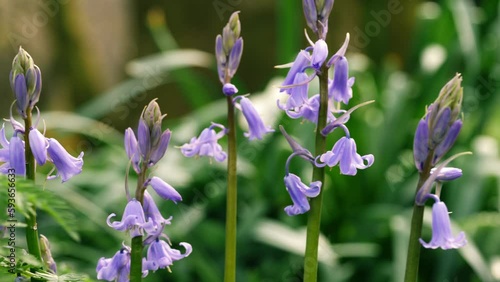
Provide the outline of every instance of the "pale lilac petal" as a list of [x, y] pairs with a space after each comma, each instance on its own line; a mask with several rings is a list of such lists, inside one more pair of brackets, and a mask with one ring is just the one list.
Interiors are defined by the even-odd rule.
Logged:
[[57, 170], [57, 176], [61, 177], [62, 182], [65, 182], [74, 176], [81, 173], [83, 164], [83, 157], [84, 153], [82, 151], [77, 158], [71, 156], [62, 146], [56, 139], [50, 138], [47, 139], [49, 146], [47, 152], [51, 162], [56, 166]]
[[45, 137], [36, 129], [32, 129], [29, 133], [29, 141], [32, 152], [36, 160], [39, 165], [44, 165], [46, 161], [47, 157], [47, 153], [48, 143]]
[[9, 159], [10, 167], [15, 170], [15, 174], [24, 176], [26, 173], [26, 163], [25, 154], [24, 143], [21, 139], [21, 138], [16, 135], [15, 135], [11, 138], [9, 146]]
[[181, 196], [172, 186], [165, 182], [161, 179], [157, 177], [152, 177], [148, 183], [155, 191], [159, 196], [167, 200], [171, 200], [174, 202], [182, 201], [182, 197]]
[[248, 124], [249, 128], [249, 132], [243, 134], [250, 140], [258, 139], [262, 139], [264, 134], [274, 132], [274, 129], [265, 126], [261, 118], [251, 102], [247, 97], [240, 96], [234, 99], [240, 99], [240, 108]]
[[322, 184], [319, 180], [311, 183], [310, 186], [306, 186], [299, 177], [291, 173], [285, 176], [284, 180], [286, 188], [293, 202], [293, 205], [287, 206], [284, 211], [290, 216], [306, 213], [310, 208], [308, 198], [312, 198], [319, 195]]

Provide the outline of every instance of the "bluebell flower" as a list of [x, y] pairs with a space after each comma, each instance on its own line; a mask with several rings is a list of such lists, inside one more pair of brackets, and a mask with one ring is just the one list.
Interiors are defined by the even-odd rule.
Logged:
[[3, 124], [0, 130], [0, 163], [4, 163], [0, 166], [0, 173], [5, 174], [7, 174], [10, 167], [10, 154], [9, 149], [10, 145], [5, 135], [5, 129]]
[[[456, 179], [462, 176], [462, 170], [458, 168], [450, 167], [442, 167], [444, 168], [440, 169], [436, 178], [435, 181], [440, 182], [451, 181]], [[436, 172], [436, 168], [432, 168], [430, 172], [432, 174]]]
[[125, 130], [124, 146], [128, 157], [131, 162], [134, 169], [136, 173], [140, 174], [140, 167], [139, 165], [141, 160], [141, 156], [139, 151], [138, 144], [137, 140], [133, 131], [130, 127]]
[[299, 86], [289, 89], [290, 96], [287, 101], [285, 105], [280, 105], [279, 100], [277, 101], [278, 107], [282, 110], [292, 110], [297, 107], [301, 106], [308, 101], [308, 90], [309, 88], [307, 83], [303, 84], [303, 82], [307, 81], [308, 77], [306, 73], [301, 72], [296, 74], [292, 84], [296, 85], [300, 85]]
[[231, 96], [239, 92], [238, 91], [238, 90], [235, 85], [234, 85], [230, 83], [225, 83], [222, 90], [223, 94], [227, 96]]
[[443, 140], [437, 145], [434, 151], [433, 159], [432, 160], [432, 164], [435, 165], [451, 148], [455, 142], [462, 127], [462, 121], [459, 119], [452, 123], [445, 135]]
[[293, 202], [293, 205], [288, 206], [284, 209], [286, 213], [290, 216], [306, 213], [310, 208], [308, 198], [312, 198], [319, 195], [322, 184], [320, 181], [311, 182], [309, 186], [305, 185], [297, 175], [290, 173], [284, 177], [285, 186]]
[[[97, 274], [97, 279], [110, 281], [123, 282], [128, 282], [130, 273], [130, 264], [131, 260], [130, 253], [130, 247], [123, 245], [123, 248], [116, 252], [112, 258], [100, 258], [97, 264], [96, 270]], [[148, 270], [143, 267], [142, 276], [143, 278], [147, 276]]]
[[323, 39], [320, 39], [315, 42], [311, 58], [311, 64], [314, 69], [319, 70], [328, 56], [328, 47], [326, 43]]
[[282, 85], [280, 92], [286, 91], [285, 92], [290, 94], [291, 90], [290, 88], [285, 88], [282, 86], [294, 85], [294, 81], [296, 77], [296, 75], [300, 73], [304, 73], [305, 69], [310, 65], [311, 58], [310, 54], [306, 51], [305, 50], [301, 50], [298, 54], [293, 63], [289, 71], [288, 72], [286, 77], [282, 84]]
[[26, 118], [28, 109], [32, 110], [36, 103], [38, 102], [41, 90], [41, 73], [39, 68], [34, 63], [32, 58], [25, 50], [20, 47], [18, 53], [14, 58], [12, 65], [12, 69], [9, 76], [10, 84], [16, 98], [16, 105], [18, 113], [24, 118]]
[[148, 181], [147, 180], [145, 185], [150, 185], [160, 197], [167, 200], [171, 200], [174, 202], [182, 201], [182, 197], [181, 196], [172, 186], [165, 182], [161, 179], [157, 177], [152, 177]]
[[9, 145], [9, 162], [10, 168], [14, 169], [16, 175], [20, 175], [24, 176], [26, 173], [26, 163], [24, 147], [24, 141], [22, 141], [20, 137], [17, 136], [16, 132], [11, 139]]
[[242, 56], [243, 48], [243, 40], [241, 37], [237, 39], [235, 43], [231, 49], [228, 60], [228, 67], [227, 65], [228, 71], [228, 75], [231, 79], [234, 76], [237, 70]]
[[[191, 142], [185, 144], [180, 147], [181, 152], [185, 157], [202, 156], [213, 157], [216, 161], [221, 162], [225, 160], [228, 155], [223, 151], [221, 146], [217, 143], [219, 139], [223, 137], [227, 132], [224, 126], [220, 124], [212, 123], [209, 127], [203, 130], [200, 134], [198, 138], [194, 137], [189, 141]], [[218, 133], [216, 133], [214, 128], [219, 128], [222, 130]]]
[[429, 129], [427, 121], [425, 119], [421, 119], [417, 127], [414, 139], [413, 151], [415, 164], [417, 169], [421, 172], [423, 171], [424, 165], [430, 151], [429, 146]]
[[109, 220], [117, 215], [113, 213], [107, 217], [107, 224], [116, 230], [121, 231], [129, 231], [131, 238], [143, 235], [143, 229], [148, 229], [145, 231], [154, 233], [156, 230], [152, 224], [150, 220], [146, 221], [143, 208], [139, 201], [135, 199], [131, 199], [127, 204], [125, 208], [123, 216], [121, 221], [112, 222]]
[[435, 195], [434, 197], [435, 203], [433, 204], [432, 211], [432, 237], [431, 241], [427, 243], [423, 240], [419, 239], [423, 247], [433, 249], [440, 248], [444, 250], [451, 249], [456, 249], [464, 246], [467, 242], [464, 232], [460, 232], [455, 238], [452, 234], [450, 219], [448, 210], [444, 202], [440, 201]]
[[[261, 118], [257, 112], [253, 105], [249, 99], [243, 96], [239, 96], [233, 99], [233, 103], [235, 103], [235, 107], [241, 110], [248, 124], [249, 132], [243, 134], [250, 140], [258, 139], [262, 139], [264, 134], [274, 132], [274, 129], [265, 126]], [[237, 103], [239, 99], [239, 106]]]
[[57, 173], [55, 177], [60, 176], [62, 181], [65, 182], [77, 174], [81, 173], [83, 164], [83, 150], [78, 157], [72, 157], [62, 146], [57, 140], [52, 138], [48, 138], [47, 141], [49, 145], [47, 150], [50, 161], [54, 164], [57, 169]]
[[[153, 228], [157, 231], [149, 234], [152, 238], [156, 238], [163, 232], [165, 225], [170, 225], [171, 223], [172, 216], [167, 219], [163, 218], [156, 204], [150, 194], [145, 190], [143, 201], [143, 207], [145, 218], [152, 222]], [[146, 245], [150, 240], [146, 239], [145, 241]]]
[[39, 165], [44, 165], [47, 159], [47, 153], [48, 143], [45, 137], [36, 128], [32, 128], [29, 132], [29, 141], [31, 150], [36, 160]]
[[342, 102], [347, 105], [349, 101], [352, 97], [352, 87], [355, 81], [354, 77], [349, 78], [348, 73], [348, 64], [347, 60], [344, 56], [340, 56], [336, 62], [334, 68], [334, 76], [333, 80], [329, 80], [329, 97], [333, 99], [338, 102]]
[[168, 268], [172, 265], [174, 261], [177, 261], [186, 257], [190, 255], [192, 251], [192, 248], [190, 244], [183, 242], [179, 244], [185, 248], [186, 252], [183, 254], [178, 250], [172, 249], [168, 243], [164, 241], [157, 238], [155, 241], [150, 244], [147, 253], [147, 258], [144, 262], [144, 268], [151, 271], [155, 271], [159, 269]]
[[316, 165], [320, 167], [328, 166], [331, 167], [335, 166], [339, 163], [341, 174], [348, 175], [356, 175], [358, 169], [364, 169], [369, 167], [373, 164], [374, 160], [374, 156], [370, 154], [364, 156], [360, 156], [356, 151], [356, 144], [354, 139], [349, 137], [344, 136], [336, 142], [334, 146], [331, 151], [328, 151], [321, 155], [316, 159]]
[[149, 160], [148, 166], [152, 166], [156, 164], [165, 154], [169, 144], [171, 137], [171, 131], [168, 129], [161, 134], [159, 142], [152, 148]]

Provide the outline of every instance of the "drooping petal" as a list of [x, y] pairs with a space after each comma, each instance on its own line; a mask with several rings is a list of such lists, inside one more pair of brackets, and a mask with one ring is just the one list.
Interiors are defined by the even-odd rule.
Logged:
[[128, 278], [130, 271], [130, 250], [123, 248], [116, 253], [112, 258], [100, 258], [97, 264], [96, 270], [97, 274], [97, 279], [103, 280], [114, 281], [120, 281], [125, 278]]
[[[285, 79], [282, 84], [282, 86], [292, 85], [295, 78], [296, 74], [300, 72], [304, 72], [305, 68], [309, 66], [311, 62], [311, 57], [307, 51], [301, 50], [298, 54], [289, 71]], [[290, 93], [291, 89], [289, 88], [287, 89], [281, 89], [280, 92], [286, 91], [286, 93]]]
[[47, 157], [47, 153], [48, 143], [45, 137], [35, 128], [35, 129], [30, 130], [29, 135], [29, 139], [30, 147], [34, 156], [36, 160], [39, 165], [44, 165], [46, 161]]
[[50, 138], [47, 141], [49, 145], [47, 152], [51, 162], [56, 166], [57, 170], [57, 176], [61, 177], [62, 182], [65, 182], [74, 176], [81, 173], [83, 164], [83, 152], [76, 158], [70, 155], [56, 139]]
[[182, 201], [182, 197], [181, 196], [172, 186], [165, 182], [161, 179], [157, 177], [152, 177], [149, 181], [148, 183], [155, 191], [159, 196], [167, 200], [171, 200], [174, 202]]
[[167, 219], [163, 218], [156, 204], [150, 194], [145, 190], [143, 201], [143, 207], [145, 218], [151, 221], [153, 229], [149, 230], [145, 228], [147, 233], [154, 236], [156, 238], [162, 233], [165, 225], [170, 225], [172, 217]]
[[290, 173], [285, 176], [284, 180], [286, 188], [293, 202], [293, 205], [287, 206], [284, 211], [290, 216], [306, 213], [310, 208], [308, 198], [312, 198], [319, 195], [322, 184], [319, 180], [311, 183], [310, 186], [306, 186], [297, 175]]
[[467, 242], [464, 232], [460, 232], [455, 238], [452, 234], [451, 225], [448, 210], [443, 201], [438, 201], [433, 204], [432, 210], [432, 237], [431, 241], [427, 243], [423, 240], [419, 239], [423, 247], [433, 249], [440, 248], [444, 250], [451, 249], [456, 249], [464, 246]]
[[242, 96], [238, 96], [232, 101], [236, 101], [236, 99], [239, 99], [240, 105], [239, 107], [237, 106], [242, 112], [248, 124], [249, 128], [249, 132], [243, 134], [250, 140], [258, 139], [262, 139], [264, 134], [274, 132], [274, 129], [265, 126], [261, 118], [251, 102], [248, 98]]

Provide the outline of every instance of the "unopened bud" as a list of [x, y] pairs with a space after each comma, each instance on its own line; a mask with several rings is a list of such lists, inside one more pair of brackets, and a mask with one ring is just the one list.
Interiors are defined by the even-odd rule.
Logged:
[[55, 274], [57, 273], [57, 267], [55, 262], [52, 256], [50, 248], [50, 244], [48, 240], [44, 235], [40, 235], [40, 247], [42, 258], [46, 267], [50, 270]]

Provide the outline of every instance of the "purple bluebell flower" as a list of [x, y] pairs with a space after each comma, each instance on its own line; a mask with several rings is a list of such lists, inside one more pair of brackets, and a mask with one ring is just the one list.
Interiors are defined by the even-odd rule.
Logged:
[[[97, 275], [97, 279], [110, 281], [123, 282], [128, 282], [130, 273], [130, 264], [131, 260], [130, 253], [130, 247], [124, 245], [112, 258], [105, 258], [103, 257], [99, 259], [96, 269]], [[148, 274], [147, 270], [143, 268], [143, 278]]]
[[[212, 123], [212, 125], [205, 129], [201, 132], [198, 138], [194, 137], [190, 140], [190, 142], [183, 145], [180, 148], [182, 154], [187, 157], [200, 156], [204, 156], [213, 157], [216, 161], [221, 162], [225, 160], [228, 155], [223, 151], [221, 146], [217, 143], [219, 139], [223, 137], [227, 132], [224, 126], [220, 124]], [[221, 129], [220, 133], [216, 133], [214, 129], [216, 127]]]
[[121, 221], [112, 222], [109, 220], [117, 215], [114, 213], [110, 214], [107, 218], [107, 224], [116, 230], [121, 231], [130, 231], [131, 238], [143, 235], [143, 229], [148, 229], [147, 232], [150, 231], [153, 233], [157, 230], [154, 230], [148, 227], [152, 227], [152, 223], [150, 220], [146, 221], [143, 208], [139, 201], [135, 199], [131, 199], [127, 204], [125, 208], [123, 216]]
[[183, 254], [178, 250], [172, 249], [168, 243], [158, 238], [150, 244], [147, 253], [147, 258], [144, 262], [144, 268], [151, 271], [155, 271], [159, 269], [168, 268], [172, 265], [174, 261], [177, 261], [186, 257], [190, 255], [192, 251], [192, 248], [190, 244], [183, 242], [179, 244], [185, 248], [186, 252]]
[[[261, 140], [264, 134], [274, 132], [274, 129], [265, 126], [261, 118], [257, 112], [253, 105], [249, 99], [243, 96], [239, 96], [233, 99], [233, 103], [235, 103], [235, 107], [241, 110], [248, 124], [249, 132], [243, 134], [246, 137], [250, 140], [258, 139]], [[239, 99], [239, 106], [237, 103]]]
[[[306, 51], [305, 50], [301, 50], [298, 54], [293, 63], [285, 79], [282, 84], [282, 86], [287, 86], [296, 84], [294, 82], [295, 78], [298, 73], [303, 73], [307, 67], [311, 64], [311, 58], [310, 54]], [[281, 92], [285, 91], [285, 92], [290, 94], [291, 92], [291, 88], [284, 88], [282, 87], [280, 91]]]
[[354, 139], [349, 137], [343, 137], [337, 141], [332, 150], [325, 153], [316, 158], [316, 165], [320, 167], [328, 166], [333, 167], [340, 163], [340, 168], [341, 174], [348, 175], [356, 175], [358, 169], [365, 169], [369, 167], [373, 164], [374, 160], [374, 156], [370, 154], [364, 156], [360, 156], [356, 151], [356, 144]]
[[303, 0], [303, 5], [304, 17], [305, 15], [307, 25], [309, 26], [314, 33], [318, 33], [317, 22], [317, 18], [318, 14], [315, 2], [315, 0]]
[[147, 158], [151, 149], [151, 145], [150, 130], [148, 126], [144, 120], [140, 119], [138, 127], [138, 146], [143, 160]]
[[[151, 195], [145, 190], [143, 201], [143, 207], [145, 218], [152, 222], [153, 227], [157, 231], [147, 234], [153, 238], [157, 238], [163, 231], [165, 225], [170, 225], [171, 223], [172, 216], [167, 219], [163, 218], [158, 208]], [[150, 242], [146, 238], [145, 243]]]
[[278, 100], [278, 108], [285, 111], [289, 110], [293, 110], [294, 108], [299, 107], [308, 102], [308, 91], [309, 87], [308, 83], [302, 83], [308, 80], [307, 74], [303, 72], [297, 73], [293, 81], [293, 84], [298, 86], [290, 89], [289, 93], [290, 95], [285, 105], [280, 105]]
[[55, 177], [60, 176], [62, 181], [65, 182], [74, 176], [81, 173], [83, 164], [83, 158], [84, 152], [82, 151], [78, 157], [72, 157], [63, 147], [57, 140], [52, 138], [48, 138], [47, 141], [49, 146], [47, 150], [50, 161], [54, 164], [57, 169], [57, 173]]
[[141, 156], [139, 150], [138, 143], [134, 133], [132, 129], [130, 127], [126, 129], [125, 133], [124, 144], [127, 155], [132, 164], [134, 169], [136, 173], [140, 173], [140, 168], [139, 163], [140, 165]]
[[229, 96], [231, 96], [239, 92], [238, 91], [238, 90], [235, 85], [234, 85], [230, 83], [225, 83], [222, 90], [224, 95]]
[[[451, 181], [461, 177], [462, 175], [462, 170], [458, 168], [450, 167], [443, 167], [438, 173], [438, 174], [435, 181], [442, 182], [447, 181]], [[436, 170], [436, 168], [432, 168], [430, 172], [432, 175]]]
[[36, 160], [39, 165], [44, 165], [47, 159], [47, 153], [48, 143], [45, 137], [36, 128], [32, 128], [29, 132], [29, 141], [31, 150]]
[[231, 49], [228, 60], [228, 74], [231, 79], [235, 74], [237, 70], [242, 56], [243, 48], [243, 40], [242, 38], [238, 38], [235, 43], [233, 47]]
[[467, 242], [464, 232], [460, 232], [455, 238], [452, 234], [450, 219], [448, 210], [444, 202], [440, 201], [436, 196], [434, 196], [435, 202], [432, 208], [432, 238], [430, 242], [426, 243], [423, 239], [419, 239], [423, 247], [433, 249], [440, 248], [444, 250], [451, 249], [456, 249], [464, 246]]
[[449, 128], [447, 133], [443, 140], [437, 146], [434, 151], [433, 159], [432, 160], [432, 164], [435, 165], [451, 148], [455, 142], [461, 129], [462, 125], [462, 121], [459, 119], [454, 122]]
[[14, 169], [16, 175], [20, 175], [24, 176], [26, 173], [26, 163], [24, 147], [24, 141], [22, 141], [20, 137], [17, 136], [16, 132], [11, 139], [9, 145], [9, 162], [10, 168]]
[[353, 77], [349, 79], [348, 72], [348, 64], [347, 59], [342, 55], [336, 62], [334, 68], [334, 77], [329, 84], [329, 97], [333, 99], [338, 102], [342, 102], [347, 105], [349, 101], [352, 97], [352, 87], [354, 83], [355, 79]]
[[307, 100], [307, 102], [303, 103], [301, 106], [286, 110], [286, 114], [291, 118], [295, 119], [302, 118], [306, 120], [308, 120], [316, 124], [317, 122], [319, 107], [319, 99], [320, 97], [318, 93]]
[[425, 119], [421, 119], [417, 127], [414, 139], [413, 151], [415, 164], [418, 170], [422, 173], [424, 166], [424, 164], [428, 156], [430, 150], [429, 147], [429, 130], [427, 121]]
[[171, 131], [168, 129], [161, 134], [159, 142], [156, 146], [153, 146], [153, 148], [151, 152], [150, 158], [148, 166], [152, 166], [156, 164], [165, 154], [169, 144], [171, 136]]
[[284, 180], [286, 188], [293, 202], [293, 205], [288, 206], [284, 209], [286, 213], [290, 216], [306, 213], [310, 208], [308, 198], [312, 198], [319, 195], [322, 184], [320, 181], [311, 182], [309, 186], [305, 185], [297, 175], [290, 173], [285, 176]]
[[311, 58], [311, 64], [314, 69], [319, 70], [328, 56], [328, 47], [326, 43], [323, 39], [320, 39], [315, 42]]
[[3, 124], [0, 130], [0, 163], [4, 163], [0, 166], [0, 173], [5, 174], [7, 174], [10, 167], [10, 154], [9, 149], [10, 145], [5, 135], [5, 129]]
[[179, 201], [183, 201], [181, 196], [172, 186], [165, 182], [161, 179], [157, 177], [153, 177], [147, 181], [145, 185], [150, 185], [160, 197], [167, 200], [171, 200], [176, 203]]

